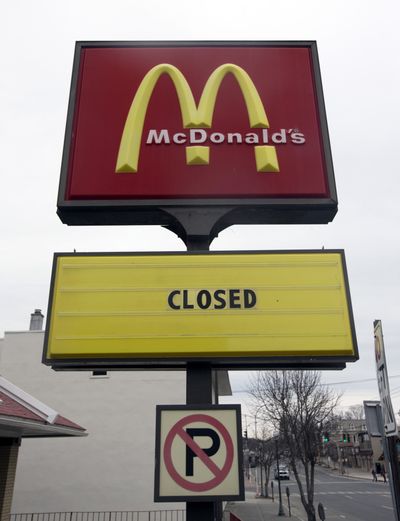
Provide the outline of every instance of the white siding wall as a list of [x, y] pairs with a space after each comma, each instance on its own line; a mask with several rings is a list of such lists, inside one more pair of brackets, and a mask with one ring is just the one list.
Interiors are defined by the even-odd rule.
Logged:
[[155, 404], [174, 404], [185, 403], [185, 373], [157, 371], [108, 372], [108, 378], [91, 378], [91, 372], [56, 372], [41, 363], [44, 332], [23, 332], [19, 333], [6, 333], [4, 339], [0, 344], [0, 374], [65, 416], [86, 428], [90, 435], [86, 438], [63, 438], [23, 440], [20, 448], [12, 512], [135, 510], [150, 510], [184, 508], [183, 504], [170, 504], [153, 503], [155, 428]]

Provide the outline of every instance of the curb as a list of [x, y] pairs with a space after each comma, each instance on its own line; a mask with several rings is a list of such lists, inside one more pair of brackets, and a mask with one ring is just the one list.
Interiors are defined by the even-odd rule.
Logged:
[[363, 473], [356, 475], [349, 473], [345, 473], [341, 475], [340, 475], [338, 470], [336, 469], [331, 469], [327, 467], [322, 467], [332, 475], [339, 477], [344, 477], [354, 479], [360, 479], [368, 481], [372, 481], [372, 476], [367, 473], [363, 474]]

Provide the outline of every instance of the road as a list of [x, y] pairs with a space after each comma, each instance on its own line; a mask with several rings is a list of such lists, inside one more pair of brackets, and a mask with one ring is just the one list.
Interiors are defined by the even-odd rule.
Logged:
[[[341, 521], [345, 520], [352, 521], [395, 521], [389, 484], [381, 481], [376, 483], [363, 479], [351, 478], [334, 474], [328, 470], [317, 467], [315, 483], [315, 507], [321, 502], [324, 507], [327, 521]], [[287, 506], [286, 487], [289, 487], [291, 503], [299, 516], [306, 520], [304, 509], [301, 504], [297, 485], [292, 475], [290, 481], [281, 481], [283, 502]], [[277, 496], [278, 485], [275, 480], [274, 485], [275, 492]]]

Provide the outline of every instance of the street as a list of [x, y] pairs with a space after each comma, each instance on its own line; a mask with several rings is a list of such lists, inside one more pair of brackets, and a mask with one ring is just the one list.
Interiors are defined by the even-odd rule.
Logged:
[[[394, 516], [389, 483], [384, 484], [383, 480], [376, 482], [366, 479], [360, 479], [338, 475], [338, 473], [328, 469], [316, 467], [315, 490], [315, 508], [321, 502], [324, 507], [327, 521], [345, 520], [350, 521], [394, 521]], [[286, 513], [288, 504], [286, 490], [289, 487], [293, 518], [306, 521], [306, 515], [300, 500], [297, 484], [291, 472], [291, 480], [281, 480], [282, 500]], [[273, 484], [276, 506], [278, 501], [278, 482], [274, 479]], [[250, 488], [246, 487], [249, 496], [256, 491], [256, 487], [250, 485]], [[271, 482], [268, 490], [271, 492]]]
[[[315, 492], [315, 507], [321, 502], [324, 507], [327, 521], [347, 519], [353, 521], [394, 521], [394, 516], [389, 484], [382, 481], [374, 482], [363, 479], [357, 479], [338, 475], [327, 469], [316, 467]], [[281, 481], [283, 504], [287, 505], [286, 487], [289, 487], [291, 503], [301, 518], [304, 510], [301, 504], [297, 486], [292, 473], [290, 481]], [[278, 483], [274, 482], [275, 495], [277, 495]]]

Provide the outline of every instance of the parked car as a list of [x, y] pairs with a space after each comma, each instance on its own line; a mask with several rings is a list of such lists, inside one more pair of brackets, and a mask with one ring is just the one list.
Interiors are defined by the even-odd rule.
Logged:
[[274, 470], [274, 479], [277, 480], [285, 480], [285, 479], [289, 480], [290, 478], [290, 473], [288, 467], [284, 465], [280, 465], [278, 470], [278, 467], [277, 466]]

